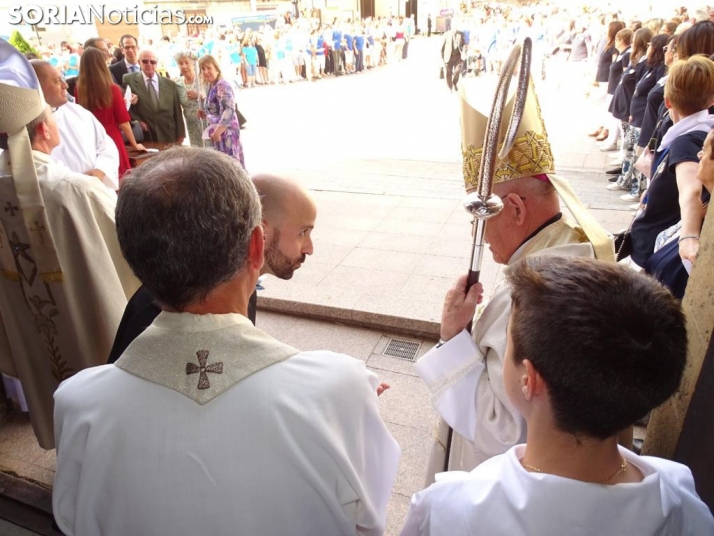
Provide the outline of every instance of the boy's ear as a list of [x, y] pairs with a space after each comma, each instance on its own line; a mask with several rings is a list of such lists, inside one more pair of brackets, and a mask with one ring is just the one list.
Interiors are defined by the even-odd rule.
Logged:
[[533, 365], [531, 361], [525, 358], [522, 363], [525, 370], [521, 378], [523, 395], [527, 401], [531, 401], [534, 397], [541, 396], [547, 393], [547, 387], [543, 378]]

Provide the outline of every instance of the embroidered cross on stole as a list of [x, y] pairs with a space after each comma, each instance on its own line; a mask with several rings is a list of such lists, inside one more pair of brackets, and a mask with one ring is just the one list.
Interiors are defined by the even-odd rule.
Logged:
[[176, 320], [183, 313], [166, 313], [162, 312], [152, 325], [134, 340], [115, 364], [120, 369], [151, 382], [173, 390], [202, 405], [208, 403], [234, 385], [258, 371], [285, 360], [300, 352], [296, 349], [279, 342], [255, 327], [245, 318], [216, 329], [197, 330], [185, 329], [182, 324], [173, 325], [161, 324], [162, 319]]
[[206, 365], [209, 353], [207, 350], [201, 350], [196, 353], [199, 361], [199, 365], [192, 363], [186, 363], [186, 373], [187, 375], [199, 373], [199, 380], [197, 388], [200, 389], [206, 389], [210, 388], [210, 384], [207, 373], [211, 373], [222, 374], [223, 370], [223, 364], [222, 362], [209, 365]]

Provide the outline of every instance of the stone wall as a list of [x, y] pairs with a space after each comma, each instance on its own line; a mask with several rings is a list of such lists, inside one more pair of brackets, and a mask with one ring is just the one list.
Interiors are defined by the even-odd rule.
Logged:
[[652, 455], [671, 459], [675, 450], [709, 343], [714, 326], [714, 216], [710, 215], [705, 221], [701, 234], [700, 247], [695, 265], [692, 271], [682, 306], [686, 314], [689, 346], [688, 351], [688, 359], [682, 382], [678, 391], [670, 400], [652, 413], [648, 427], [646, 439], [643, 448], [643, 454]]

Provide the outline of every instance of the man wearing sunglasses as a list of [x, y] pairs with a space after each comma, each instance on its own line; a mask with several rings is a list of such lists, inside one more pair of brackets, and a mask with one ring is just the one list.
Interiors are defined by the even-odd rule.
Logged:
[[134, 96], [129, 112], [133, 119], [139, 122], [144, 133], [144, 140], [157, 142], [182, 144], [185, 136], [185, 130], [178, 92], [176, 84], [166, 77], [162, 77], [156, 72], [157, 60], [156, 54], [150, 50], [142, 50], [139, 56], [140, 73], [127, 73], [123, 78], [124, 84], [130, 88]]

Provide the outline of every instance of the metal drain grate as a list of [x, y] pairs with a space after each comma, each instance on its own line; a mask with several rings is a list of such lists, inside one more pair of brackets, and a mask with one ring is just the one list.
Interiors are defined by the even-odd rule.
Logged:
[[396, 339], [391, 339], [386, 348], [383, 355], [389, 356], [408, 361], [414, 362], [417, 354], [421, 345], [421, 343]]

